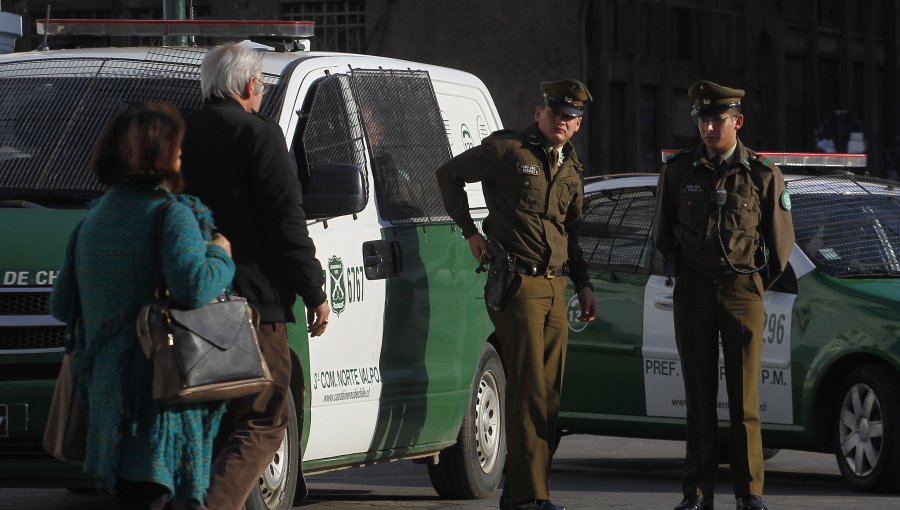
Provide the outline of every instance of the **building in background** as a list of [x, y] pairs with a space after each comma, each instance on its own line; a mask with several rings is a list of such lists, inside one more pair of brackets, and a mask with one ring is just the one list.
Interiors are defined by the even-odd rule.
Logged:
[[[506, 126], [519, 127], [532, 122], [541, 80], [571, 77], [587, 82], [595, 97], [575, 142], [592, 175], [620, 172], [652, 172], [658, 169], [661, 148], [683, 148], [699, 142], [690, 117], [686, 88], [699, 78], [747, 89], [744, 106], [748, 118], [740, 135], [747, 145], [759, 150], [778, 151], [866, 150], [872, 175], [897, 177], [889, 140], [898, 138], [890, 122], [897, 118], [897, 102], [885, 96], [885, 83], [896, 83], [896, 62], [885, 67], [885, 55], [895, 62], [897, 0], [560, 0], [553, 2], [532, 0], [185, 0], [195, 18], [311, 20], [317, 22], [313, 49], [369, 53], [444, 65], [471, 71], [483, 79], [493, 95]], [[53, 0], [52, 17], [162, 18], [162, 0]], [[11, 10], [23, 16], [24, 34], [16, 48], [20, 50], [35, 48], [34, 20], [45, 15], [47, 0], [20, 0]]]

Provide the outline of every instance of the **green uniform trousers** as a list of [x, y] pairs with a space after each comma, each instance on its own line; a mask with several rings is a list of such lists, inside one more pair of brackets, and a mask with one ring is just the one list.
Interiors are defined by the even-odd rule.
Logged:
[[498, 338], [507, 379], [505, 409], [505, 416], [507, 444], [506, 485], [507, 495], [513, 503], [537, 499], [549, 499], [549, 480], [551, 456], [555, 440], [568, 332], [565, 295], [567, 279], [538, 276], [517, 275], [503, 312], [488, 310]]
[[674, 288], [674, 318], [677, 348], [681, 361], [687, 408], [686, 456], [682, 486], [684, 495], [701, 495], [711, 499], [714, 495], [715, 476], [719, 461], [718, 445], [717, 392], [721, 375], [718, 366], [720, 333], [724, 365], [724, 377], [727, 389], [730, 426], [729, 457], [734, 496], [762, 495], [764, 471], [760, 425], [759, 385], [764, 317], [762, 280], [758, 273], [751, 275], [731, 275], [714, 279], [692, 274], [679, 275]]

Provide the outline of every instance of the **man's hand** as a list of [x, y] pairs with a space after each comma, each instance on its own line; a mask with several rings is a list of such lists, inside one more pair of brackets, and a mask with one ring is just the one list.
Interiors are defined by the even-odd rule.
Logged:
[[486, 249], [486, 239], [479, 233], [477, 232], [466, 239], [469, 243], [471, 252], [473, 256], [480, 264], [488, 260], [492, 260], [492, 256]]
[[583, 287], [578, 293], [578, 298], [581, 309], [581, 314], [579, 317], [579, 321], [588, 322], [595, 320], [597, 312], [598, 305], [592, 291], [589, 287]]
[[327, 299], [317, 306], [307, 308], [307, 315], [308, 331], [310, 336], [314, 337], [322, 335], [328, 323], [328, 318], [330, 314], [330, 308]]

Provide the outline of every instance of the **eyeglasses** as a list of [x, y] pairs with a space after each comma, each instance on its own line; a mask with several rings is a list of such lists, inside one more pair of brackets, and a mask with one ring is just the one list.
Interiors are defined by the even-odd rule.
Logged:
[[713, 116], [696, 117], [696, 123], [700, 126], [706, 126], [711, 124], [714, 126], [721, 126], [729, 119], [737, 117], [739, 115], [731, 115], [723, 117]]
[[264, 96], [269, 90], [276, 85], [264, 82], [262, 76], [254, 76], [257, 83], [261, 88], [260, 94]]

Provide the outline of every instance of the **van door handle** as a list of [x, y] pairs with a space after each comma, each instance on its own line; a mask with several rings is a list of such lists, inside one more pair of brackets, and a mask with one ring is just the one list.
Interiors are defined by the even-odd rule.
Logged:
[[373, 280], [384, 279], [398, 274], [402, 272], [402, 260], [400, 246], [398, 241], [378, 240], [364, 242], [362, 247], [363, 255], [363, 262], [365, 275], [368, 280]]
[[674, 310], [673, 294], [659, 294], [654, 297], [654, 306], [660, 309], [670, 311]]

